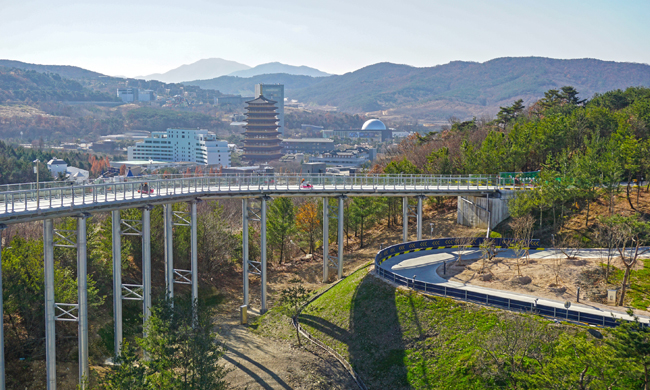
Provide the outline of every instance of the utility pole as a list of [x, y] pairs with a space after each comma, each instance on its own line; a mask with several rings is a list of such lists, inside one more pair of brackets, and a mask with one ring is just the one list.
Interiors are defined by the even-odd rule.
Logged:
[[37, 196], [37, 211], [40, 207], [40, 192], [39, 173], [39, 166], [40, 160], [36, 158], [33, 162], [37, 165], [34, 166], [34, 172], [36, 175]]

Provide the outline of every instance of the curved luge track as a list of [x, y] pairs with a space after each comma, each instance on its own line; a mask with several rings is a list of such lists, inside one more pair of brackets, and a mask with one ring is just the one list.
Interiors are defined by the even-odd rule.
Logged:
[[[633, 320], [633, 318], [621, 312], [604, 310], [596, 307], [582, 304], [572, 304], [567, 310], [565, 303], [548, 299], [506, 291], [448, 281], [437, 274], [437, 270], [444, 262], [457, 259], [458, 239], [454, 238], [416, 241], [390, 246], [379, 251], [375, 259], [376, 272], [380, 277], [397, 284], [428, 293], [500, 308], [515, 311], [528, 312], [559, 320], [579, 323], [585, 325], [612, 327], [617, 326], [617, 320]], [[531, 256], [540, 258], [556, 256], [556, 251], [539, 247], [538, 239], [530, 243]], [[482, 257], [478, 246], [486, 239], [477, 237], [471, 245], [471, 249], [464, 250], [463, 259], [476, 259]], [[512, 240], [495, 239], [496, 246], [503, 249], [499, 256], [513, 256], [512, 251], [507, 249]], [[599, 249], [582, 250], [580, 255], [585, 257], [600, 256]], [[640, 318], [641, 323], [650, 324], [650, 318]]]

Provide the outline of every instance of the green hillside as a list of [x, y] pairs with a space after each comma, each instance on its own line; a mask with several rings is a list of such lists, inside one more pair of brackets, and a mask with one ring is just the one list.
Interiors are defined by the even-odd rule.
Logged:
[[36, 71], [42, 73], [55, 73], [63, 77], [73, 79], [95, 79], [105, 77], [103, 74], [74, 66], [64, 65], [46, 65], [34, 64], [11, 60], [2, 59], [0, 62], [0, 67], [13, 68]]
[[[347, 74], [320, 79], [319, 83], [291, 94], [294, 99], [326, 105], [333, 105], [348, 111], [371, 111], [406, 106], [416, 106], [435, 101], [449, 101], [481, 107], [493, 107], [494, 111], [498, 111], [498, 106], [522, 98], [526, 104], [543, 97], [545, 91], [567, 85], [575, 87], [583, 97], [591, 97], [594, 93], [626, 88], [630, 86], [650, 86], [650, 66], [642, 64], [609, 62], [591, 59], [562, 60], [537, 57], [520, 58], [500, 58], [482, 63], [457, 61], [434, 67], [422, 68], [386, 63], [375, 64]], [[465, 116], [473, 116], [470, 111]]]
[[34, 102], [41, 101], [118, 101], [117, 97], [112, 96], [106, 93], [85, 88], [79, 82], [61, 77], [60, 75], [52, 73], [43, 73], [33, 70], [25, 70], [14, 68], [4, 68], [0, 67], [0, 103], [10, 100], [13, 101], [23, 101], [30, 100]]
[[[620, 345], [609, 331], [598, 331], [554, 324], [537, 317], [490, 309], [445, 298], [436, 298], [393, 287], [368, 274], [368, 268], [364, 268], [349, 276], [306, 308], [300, 316], [300, 323], [310, 334], [334, 349], [348, 360], [369, 389], [488, 389], [497, 388], [520, 389], [631, 389], [642, 388], [643, 367], [628, 356], [617, 355]], [[272, 310], [259, 320], [258, 332], [295, 339], [295, 334], [285, 319]], [[581, 380], [589, 386], [580, 387]]]
[[285, 85], [285, 96], [292, 97], [295, 91], [313, 86], [321, 81], [323, 77], [314, 77], [280, 73], [276, 74], [266, 74], [248, 77], [224, 76], [208, 80], [199, 80], [184, 82], [185, 85], [198, 86], [204, 89], [214, 89], [226, 94], [240, 94], [243, 96], [253, 96], [255, 89], [255, 85], [260, 83], [273, 84], [279, 83]]

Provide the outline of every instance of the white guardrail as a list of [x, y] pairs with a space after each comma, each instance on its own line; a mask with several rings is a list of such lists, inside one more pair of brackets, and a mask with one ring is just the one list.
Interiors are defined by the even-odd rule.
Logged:
[[54, 208], [96, 204], [117, 201], [143, 199], [197, 193], [232, 194], [254, 191], [270, 191], [313, 192], [316, 197], [319, 193], [335, 191], [372, 192], [378, 191], [391, 192], [414, 191], [492, 191], [499, 188], [499, 180], [498, 176], [478, 175], [459, 176], [449, 175], [381, 175], [345, 176], [292, 174], [272, 175], [256, 175], [217, 174], [193, 177], [166, 178], [162, 175], [122, 182], [109, 182], [98, 184], [70, 185], [57, 186], [49, 185], [38, 190], [32, 183], [22, 184], [23, 188], [28, 187], [28, 189], [0, 191], [0, 216], [4, 214], [29, 211], [49, 210]]

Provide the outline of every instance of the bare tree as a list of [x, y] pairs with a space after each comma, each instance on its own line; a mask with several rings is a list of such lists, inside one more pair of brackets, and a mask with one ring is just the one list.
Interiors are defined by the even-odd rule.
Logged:
[[513, 230], [515, 240], [519, 243], [518, 247], [522, 249], [526, 257], [526, 266], [529, 262], [529, 249], [532, 241], [533, 231], [535, 221], [531, 214], [527, 214], [527, 215], [513, 219], [511, 226]]
[[561, 235], [558, 244], [558, 250], [569, 260], [574, 260], [576, 259], [582, 245], [582, 241], [574, 235], [569, 233], [564, 233], [566, 234]]
[[628, 217], [617, 215], [610, 217], [607, 222], [611, 227], [615, 245], [625, 269], [624, 275], [621, 287], [621, 293], [616, 306], [623, 306], [626, 292], [629, 281], [632, 268], [637, 264], [640, 255], [644, 254], [649, 249], [641, 247], [642, 236], [650, 232], [650, 223], [641, 220], [637, 214]]
[[521, 265], [522, 259], [525, 255], [527, 248], [523, 242], [517, 239], [513, 239], [506, 241], [507, 246], [514, 252], [517, 272], [517, 276], [522, 276], [521, 271]]
[[476, 238], [474, 237], [459, 237], [454, 240], [454, 243], [457, 248], [457, 252], [458, 256], [457, 263], [462, 266], [462, 256], [467, 253], [470, 248], [475, 244]]
[[605, 257], [604, 261], [605, 267], [605, 280], [608, 284], [611, 270], [611, 264], [616, 252], [614, 230], [612, 225], [605, 219], [601, 219], [596, 229], [595, 237], [598, 244], [601, 248], [606, 248], [606, 256], [602, 256], [603, 253], [601, 251], [601, 258]]
[[483, 274], [488, 273], [492, 274], [487, 265], [488, 263], [492, 263], [494, 259], [500, 251], [496, 246], [495, 240], [491, 239], [485, 239], [479, 246], [482, 256], [482, 263], [480, 271], [479, 269], [479, 274]]

